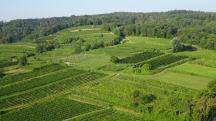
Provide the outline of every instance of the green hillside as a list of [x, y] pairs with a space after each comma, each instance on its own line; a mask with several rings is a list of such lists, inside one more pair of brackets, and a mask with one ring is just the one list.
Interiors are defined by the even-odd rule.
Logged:
[[[12, 44], [0, 44], [0, 69], [4, 76], [0, 77], [0, 120], [5, 121], [58, 121], [62, 120], [67, 121], [132, 121], [136, 120], [145, 121], [192, 121], [197, 98], [197, 95], [209, 88], [208, 83], [216, 79], [216, 51], [204, 49], [194, 45], [191, 46], [197, 49], [190, 51], [172, 52], [173, 47], [171, 39], [157, 38], [138, 36], [123, 36], [119, 35], [114, 32], [104, 30], [102, 26], [81, 26], [64, 29], [55, 33], [32, 40], [27, 40]], [[210, 104], [214, 105], [215, 98], [211, 98]], [[45, 49], [39, 52], [38, 49]]]

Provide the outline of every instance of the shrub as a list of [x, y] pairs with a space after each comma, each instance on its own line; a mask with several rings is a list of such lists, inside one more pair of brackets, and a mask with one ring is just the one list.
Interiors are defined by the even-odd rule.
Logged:
[[216, 80], [209, 82], [208, 87], [208, 89], [212, 96], [216, 97]]
[[54, 49], [59, 47], [59, 44], [54, 41], [40, 41], [42, 42], [38, 42], [36, 48], [36, 52], [41, 53], [48, 51], [50, 51]]
[[142, 100], [140, 100], [142, 104], [145, 104], [143, 105], [150, 103], [156, 99], [156, 96], [152, 95], [154, 94], [149, 94], [147, 95], [143, 95], [139, 98]]
[[104, 48], [105, 46], [104, 42], [101, 40], [99, 41], [98, 41], [93, 44], [92, 43], [91, 49], [93, 49]]
[[188, 44], [183, 44], [179, 38], [175, 37], [172, 41], [172, 46], [173, 52], [189, 51], [193, 51], [196, 50], [192, 45]]
[[132, 94], [132, 104], [136, 107], [139, 105], [144, 105], [148, 104], [152, 102], [156, 99], [156, 98], [157, 97], [152, 94], [145, 94], [147, 95], [142, 94], [139, 90], [135, 90]]
[[203, 91], [200, 96], [196, 99], [193, 110], [193, 120], [196, 121], [215, 121], [216, 119], [215, 114], [216, 116], [216, 80], [209, 82], [207, 90]]
[[91, 45], [90, 44], [86, 44], [84, 49], [85, 51], [89, 51], [91, 49]]
[[146, 71], [150, 71], [152, 68], [151, 64], [144, 64], [143, 66], [143, 70]]
[[114, 63], [118, 63], [119, 62], [119, 58], [115, 56], [111, 56], [110, 61]]
[[4, 76], [6, 75], [4, 74], [2, 69], [0, 67], [0, 78], [2, 78]]
[[22, 55], [19, 59], [19, 65], [23, 66], [27, 65], [28, 62], [27, 57], [25, 54], [23, 57]]
[[80, 54], [82, 51], [81, 46], [75, 46], [74, 53], [76, 54]]

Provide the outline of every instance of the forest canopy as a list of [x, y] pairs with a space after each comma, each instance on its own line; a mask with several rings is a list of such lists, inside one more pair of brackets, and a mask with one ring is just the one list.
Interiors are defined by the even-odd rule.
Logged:
[[171, 38], [178, 37], [184, 43], [199, 45], [204, 48], [212, 49], [216, 49], [216, 13], [208, 12], [201, 12], [181, 10], [176, 10], [174, 11], [163, 12], [147, 13], [116, 13], [96, 15], [87, 16], [89, 15], [82, 16], [60, 17], [51, 18], [35, 19], [14, 20], [9, 22], [0, 22], [0, 43], [7, 43], [16, 42], [25, 39], [31, 39], [36, 40], [40, 37], [49, 35], [59, 31], [63, 29], [75, 26], [90, 25], [103, 25], [103, 29], [108, 31], [112, 31], [115, 33], [121, 34], [121, 36], [128, 35], [138, 35], [150, 37], [167, 38]]

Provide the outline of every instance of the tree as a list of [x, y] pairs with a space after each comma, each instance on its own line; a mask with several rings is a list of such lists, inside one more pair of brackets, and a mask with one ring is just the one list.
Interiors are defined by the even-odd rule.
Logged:
[[180, 39], [176, 37], [174, 39], [173, 37], [172, 44], [172, 48], [173, 52], [179, 52], [183, 50], [184, 49], [184, 45], [182, 44]]
[[193, 112], [193, 120], [196, 121], [215, 121], [216, 119], [216, 89], [216, 80], [209, 82], [207, 90], [204, 90], [198, 97], [195, 102]]
[[38, 53], [42, 53], [46, 51], [44, 46], [43, 43], [38, 43], [36, 46], [36, 52]]
[[108, 24], [104, 24], [102, 27], [103, 30], [110, 32], [111, 30], [110, 25]]
[[117, 63], [121, 60], [119, 58], [115, 56], [111, 56], [110, 61], [114, 63]]
[[23, 66], [27, 65], [28, 62], [27, 57], [25, 54], [23, 57], [22, 55], [19, 59], [19, 65]]

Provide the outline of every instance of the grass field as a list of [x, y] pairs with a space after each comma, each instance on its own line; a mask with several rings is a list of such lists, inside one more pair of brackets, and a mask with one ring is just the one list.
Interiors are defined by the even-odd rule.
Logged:
[[[0, 67], [7, 74], [0, 79], [0, 119], [3, 121], [19, 121], [28, 120], [43, 121], [48, 120], [57, 121], [61, 120], [70, 121], [132, 121], [136, 120], [145, 121], [189, 121], [190, 109], [191, 102], [201, 90], [206, 89], [209, 82], [216, 79], [216, 51], [212, 50], [199, 49], [196, 51], [189, 51], [174, 53], [171, 50], [171, 43], [169, 39], [153, 38], [137, 36], [130, 36], [125, 38], [123, 43], [116, 45], [84, 51], [78, 54], [74, 53], [74, 43], [67, 43], [71, 38], [78, 37], [82, 40], [82, 45], [92, 44], [98, 41], [103, 41], [105, 45], [113, 41], [117, 36], [110, 32], [103, 31], [100, 26], [84, 26], [80, 27], [74, 27], [60, 31], [54, 34], [40, 38], [40, 40], [52, 40], [58, 42], [61, 46], [51, 51], [40, 53], [28, 58], [28, 64], [25, 66], [20, 66], [15, 63], [4, 64], [10, 59], [15, 56], [19, 57], [26, 53], [35, 51], [35, 44], [30, 41], [13, 44], [6, 44], [0, 45]], [[144, 102], [136, 104], [137, 99], [133, 99], [134, 92], [138, 92], [142, 97], [138, 101], [147, 97], [154, 98], [149, 102]], [[115, 56], [121, 60], [117, 63], [111, 62], [110, 57]], [[151, 68], [147, 71], [143, 68], [147, 65], [151, 65]], [[138, 72], [133, 69], [139, 69], [146, 72]]]

